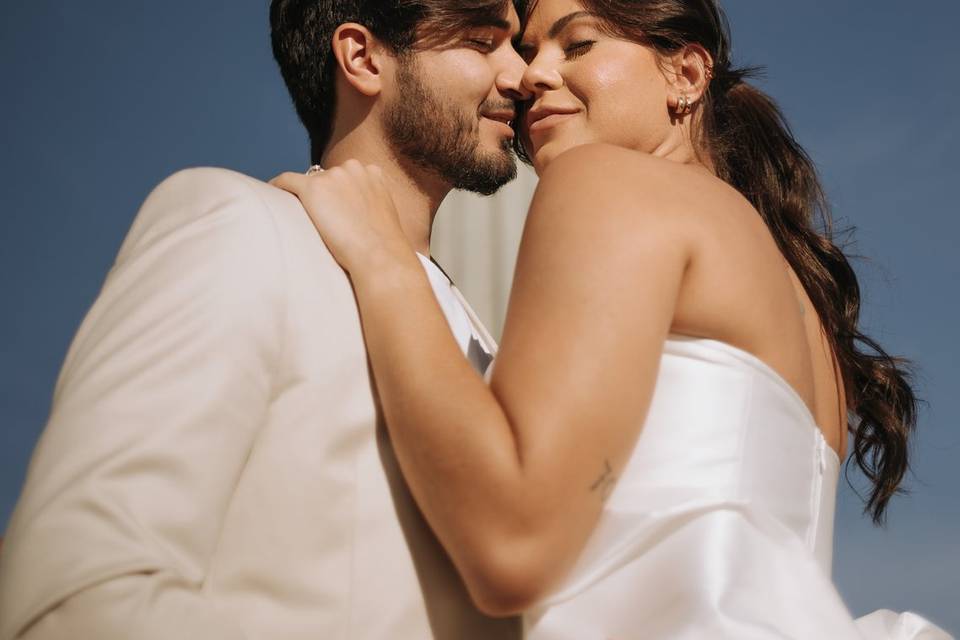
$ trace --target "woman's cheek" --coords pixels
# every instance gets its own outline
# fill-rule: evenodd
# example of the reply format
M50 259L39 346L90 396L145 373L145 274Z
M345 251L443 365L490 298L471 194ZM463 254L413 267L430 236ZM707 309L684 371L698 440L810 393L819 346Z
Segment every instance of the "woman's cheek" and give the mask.
M584 94L589 121L596 132L602 136L604 140L614 142L609 137L624 133L623 127L630 124L626 117L628 113L636 113L638 107L632 94L630 78L620 64L615 61L607 61L593 66L583 79L585 83Z
M647 147L654 146L662 133L661 114L667 113L662 79L657 70L644 69L645 73L638 73L638 68L646 67L645 60L627 64L622 60L608 60L594 66L590 74L583 79L590 84L583 91L588 103L588 119L593 130L603 141L625 147L648 151ZM662 109L658 109L659 101L664 103Z

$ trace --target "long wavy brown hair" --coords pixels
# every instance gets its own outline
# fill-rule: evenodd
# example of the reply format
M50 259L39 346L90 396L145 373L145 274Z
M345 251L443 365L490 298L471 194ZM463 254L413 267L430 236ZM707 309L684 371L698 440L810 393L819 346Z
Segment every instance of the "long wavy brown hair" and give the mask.
M846 389L847 425L853 439L852 458L873 485L865 498L865 510L876 524L883 524L890 499L904 490L900 486L909 467L909 440L916 426L917 400L910 384L910 362L890 355L859 328L861 298L857 276L835 239L831 213L812 159L798 143L775 101L746 80L760 71L756 68L735 68L731 62L730 28L722 9L712 0L579 0L584 9L594 14L610 35L649 46L666 57L693 43L704 47L712 58L712 78L695 114L695 142L700 153L708 155L719 177L733 186L751 202L767 224L780 249L799 278L816 309L831 346ZM523 23L536 2L515 1ZM518 135L514 144L520 158L531 161Z

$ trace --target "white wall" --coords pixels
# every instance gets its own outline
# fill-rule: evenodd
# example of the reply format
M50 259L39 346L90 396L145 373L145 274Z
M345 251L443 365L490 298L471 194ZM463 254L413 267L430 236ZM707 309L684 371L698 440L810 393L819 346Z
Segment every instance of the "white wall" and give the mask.
M520 165L517 179L492 197L482 197L462 192L452 192L440 208L435 222L432 240L432 254L456 283L487 327L496 338L500 338L520 238L525 217L537 180L532 170L525 165Z

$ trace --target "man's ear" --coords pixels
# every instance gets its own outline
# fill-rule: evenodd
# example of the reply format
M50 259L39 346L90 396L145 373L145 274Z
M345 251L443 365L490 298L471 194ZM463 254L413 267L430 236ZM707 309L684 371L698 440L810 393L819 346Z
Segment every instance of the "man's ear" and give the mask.
M382 89L382 75L385 52L383 47L367 27L354 23L346 23L339 26L334 33L332 41L333 52L345 80L361 94L372 97L378 95Z

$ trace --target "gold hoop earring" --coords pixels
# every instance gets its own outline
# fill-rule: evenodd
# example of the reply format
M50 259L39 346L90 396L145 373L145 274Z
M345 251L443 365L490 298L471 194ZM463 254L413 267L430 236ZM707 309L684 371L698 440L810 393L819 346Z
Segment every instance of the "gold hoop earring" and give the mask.
M683 95L678 99L678 103L676 109L677 114L681 116L689 114L691 109L691 103L689 99L686 95Z

